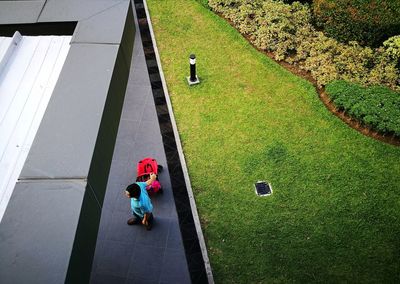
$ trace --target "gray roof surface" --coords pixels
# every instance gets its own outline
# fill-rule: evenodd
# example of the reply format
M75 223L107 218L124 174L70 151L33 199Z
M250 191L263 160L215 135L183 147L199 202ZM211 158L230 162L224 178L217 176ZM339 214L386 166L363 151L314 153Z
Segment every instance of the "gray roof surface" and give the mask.
M139 31L136 32L131 69L118 133L102 213L94 261L92 270L91 283L187 283L191 282L177 216L165 154L148 73ZM124 195L125 187L136 180L136 163L142 159L149 156L155 158L159 164L163 165L164 169L159 176L160 182L164 189L164 193L151 196L154 208L154 225L151 231L146 231L142 225L128 226L126 222L131 217L130 208L130 201Z
M99 44L95 45L76 43L71 45L67 58L60 76L63 79L58 81L33 144L21 175L22 179L31 178L86 178L88 173L105 103L107 97L108 87L119 45Z
M34 26L33 34L41 34L52 25L55 30L59 27L52 24L38 25L36 23L53 22L76 21L78 25L74 32L70 50L21 174L7 207L0 225L0 283L61 283L69 279L89 279L102 203L111 161L128 76L133 44L134 24L129 0L117 1L73 1L51 0L49 1L0 1L0 25L25 24L11 27L27 31ZM104 31L112 34L105 36Z
M0 227L0 283L62 283L68 267L68 262L72 247L79 216L80 207L71 206L71 204L81 203L85 189L86 182L82 180L32 181L18 183L15 188ZM48 209L51 204L52 210Z

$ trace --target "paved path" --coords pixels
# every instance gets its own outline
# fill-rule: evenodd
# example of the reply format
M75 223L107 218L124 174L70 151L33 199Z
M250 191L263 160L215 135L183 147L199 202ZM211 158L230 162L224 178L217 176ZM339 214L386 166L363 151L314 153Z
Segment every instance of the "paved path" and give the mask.
M135 17L136 33L132 63L122 115L111 167L100 225L94 261L92 268L91 283L187 283L191 282L177 215L164 148L145 59L139 28ZM153 197L155 222L152 230L147 232L143 226L129 226L125 223L130 216L130 203L123 193L126 186L134 181L136 173L136 162L147 156L154 157L165 168L159 177L165 193Z

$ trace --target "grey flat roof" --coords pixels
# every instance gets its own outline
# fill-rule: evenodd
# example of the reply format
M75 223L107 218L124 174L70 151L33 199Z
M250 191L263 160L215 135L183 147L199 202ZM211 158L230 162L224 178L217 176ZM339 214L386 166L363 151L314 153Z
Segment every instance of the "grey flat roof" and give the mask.
M21 174L0 225L0 278L2 283L58 283L68 281L89 279L92 260L103 201L129 72L135 31L130 0L106 1L51 0L49 1L0 1L0 25L8 25L48 23L48 27L59 22L78 22L74 31L70 50ZM40 29L47 29L42 25L37 25L40 34Z
M166 158L151 87L143 50L140 33L136 32L131 69L112 162L102 214L91 278L91 283L191 283L176 210ZM128 226L126 222L131 217L130 208L130 202L123 193L126 186L135 181L136 173L136 163L147 156L155 158L164 169L159 176L160 182L164 189L164 193L151 196L154 209L154 225L151 231L146 231L143 226ZM137 31L137 21L135 21Z
M55 180L44 181L21 182L17 184L8 206L6 214L0 227L0 277L2 283L59 283L64 281L72 248L80 211L76 204L81 204L85 189L86 182L82 180L60 181Z

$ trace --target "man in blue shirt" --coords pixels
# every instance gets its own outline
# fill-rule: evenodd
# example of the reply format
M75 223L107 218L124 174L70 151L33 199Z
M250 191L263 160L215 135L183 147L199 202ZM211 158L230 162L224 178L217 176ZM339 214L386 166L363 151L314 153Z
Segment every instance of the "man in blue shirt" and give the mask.
M145 182L136 182L128 186L125 191L126 196L131 199L131 206L133 217L127 221L128 225L132 225L141 223L145 226L147 230L151 230L153 221L153 216L152 212L153 208L151 201L146 189L146 186L151 185L156 178L156 174L152 173L150 175L150 179Z

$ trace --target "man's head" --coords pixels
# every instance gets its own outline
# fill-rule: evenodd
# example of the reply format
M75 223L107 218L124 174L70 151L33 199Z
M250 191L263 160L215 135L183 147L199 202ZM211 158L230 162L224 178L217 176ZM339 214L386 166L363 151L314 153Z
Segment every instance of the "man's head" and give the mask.
M132 198L139 199L140 195L140 186L138 184L134 183L127 187L125 191L125 195L130 198Z

